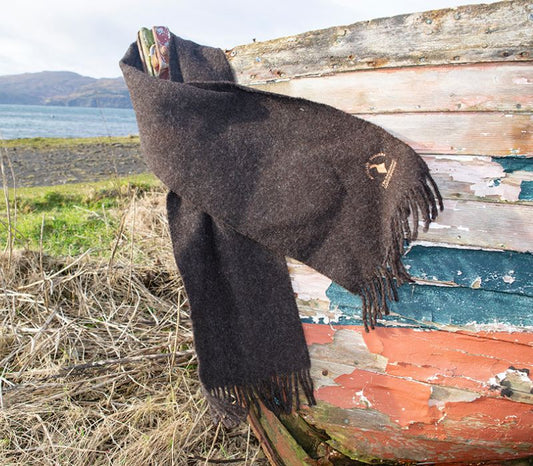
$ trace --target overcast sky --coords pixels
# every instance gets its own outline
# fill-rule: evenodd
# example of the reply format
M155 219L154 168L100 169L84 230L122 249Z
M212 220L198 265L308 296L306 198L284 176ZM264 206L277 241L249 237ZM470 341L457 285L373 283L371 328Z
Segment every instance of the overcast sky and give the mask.
M49 70L67 70L94 77L115 77L121 75L117 63L130 43L135 40L139 26L167 25L173 33L202 44L225 48L250 42L255 38L260 41L326 27L349 24L364 20L401 14L456 6L471 3L493 3L489 1L459 0L259 0L238 1L234 0L48 0L2 0L0 20L0 75Z

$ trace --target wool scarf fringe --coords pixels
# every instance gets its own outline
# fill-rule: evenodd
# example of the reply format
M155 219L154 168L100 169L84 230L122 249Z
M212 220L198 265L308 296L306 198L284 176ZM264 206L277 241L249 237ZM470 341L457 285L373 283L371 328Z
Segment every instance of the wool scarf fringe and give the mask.
M420 180L418 185L410 190L400 202L395 215L391 218L390 233L387 251L383 265L377 269L373 276L361 286L358 292L362 299L362 318L365 330L374 329L378 319L389 314L388 301L399 301L397 288L403 284L413 282L401 260L407 246L417 238L420 218L422 219L425 232L429 228L429 224L436 219L438 212L443 210L443 203L441 195L434 181L427 171L424 178Z
M208 401L212 417L215 423L221 422L227 427L234 427L244 420L252 407L261 416L260 402L269 410L277 414L284 413L288 414L300 408L300 392L302 392L308 404L312 406L316 404L313 391L313 384L309 369L304 369L290 374L274 375L267 379L240 386L225 386L208 389L204 387L204 393Z

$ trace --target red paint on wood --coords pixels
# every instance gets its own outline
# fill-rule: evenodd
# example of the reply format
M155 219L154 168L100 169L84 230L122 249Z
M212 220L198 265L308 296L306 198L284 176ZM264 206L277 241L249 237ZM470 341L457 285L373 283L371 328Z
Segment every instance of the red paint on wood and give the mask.
M493 340L497 340L508 341L513 343L517 343L525 345L533 346L533 333L521 332L515 332L511 333L503 332L485 332L481 331L474 334L478 336ZM527 347L525 350L527 351Z
M359 368L353 354L336 362L346 365L351 371L335 377L330 384L323 384L316 392L319 405L305 410L305 420L324 430L337 442L347 449L369 457L385 459L464 463L479 460L495 460L525 457L533 453L533 407L530 403L527 368L533 373L533 349L529 345L533 336L523 333L499 332L476 333L463 331L455 332L406 328L380 327L367 334L361 326L337 326L306 324L306 336L311 341L336 348L336 330L345 329L361 333L367 348L358 346L357 351L367 352L382 355L388 362L386 366ZM519 384L511 399L502 395L501 377L507 377ZM327 353L328 360L334 361L334 353ZM342 358L348 354L341 350Z
M305 338L308 345L317 344L328 344L333 341L333 337L337 329L327 325L322 325L310 324L302 323Z
M362 455L387 460L402 461L426 461L441 464L447 462L455 464L465 464L482 460L500 460L524 457L530 455L532 446L531 441L520 444L502 439L496 439L492 441L484 441L473 438L458 439L444 435L438 436L427 436L427 432L417 429L417 424L407 428L392 428L385 426L379 429L367 429L362 426L339 426L325 423L320 423L320 427L327 431L333 438ZM435 431L440 430L437 424Z
M439 374L435 374L435 369L433 368L433 375L429 375L426 379L418 378L417 372L413 370L412 377L417 380L425 380L433 385L437 386L448 387L472 391L475 393L490 396L499 396L501 388L493 391L490 390L490 385L487 380L483 381L476 380L469 378L463 374L450 376Z
M441 377L443 381L452 378L463 377L486 384L491 377L506 370L511 366L528 369L533 373L533 350L518 344L496 338L494 333L490 339L473 334L438 331L420 331L404 328L378 328L373 332L363 335L370 350L386 357L389 362L386 372L393 375L428 381L435 377ZM473 388L470 383L463 388Z
M350 374L342 375L334 380L340 386L333 386L321 387L317 392L317 398L328 402L342 408L361 407L366 397L371 408L388 415L392 421L402 426L406 426L413 422L432 423L439 417L438 409L429 405L429 399L431 395L431 386L412 381L357 369Z
M448 437L461 437L466 441L474 439L493 441L526 442L533 443L533 406L515 402L502 398L491 398L483 397L470 402L447 403L443 411L446 415L446 421L439 424Z

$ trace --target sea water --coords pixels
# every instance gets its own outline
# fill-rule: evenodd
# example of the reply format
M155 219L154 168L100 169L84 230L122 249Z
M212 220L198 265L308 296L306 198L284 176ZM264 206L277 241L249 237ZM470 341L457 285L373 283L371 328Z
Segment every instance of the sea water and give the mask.
M130 109L106 108L72 107L0 104L0 138L7 139L42 137L58 137L62 138L75 137L125 136L138 133L134 111Z

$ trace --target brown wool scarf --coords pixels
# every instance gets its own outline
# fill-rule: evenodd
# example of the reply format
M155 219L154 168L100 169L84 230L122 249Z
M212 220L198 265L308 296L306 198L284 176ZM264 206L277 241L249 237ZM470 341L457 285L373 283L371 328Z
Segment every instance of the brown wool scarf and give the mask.
M150 168L170 190L167 199L168 218L175 257L188 294L201 382L215 418L230 426L239 421L258 400L275 412L289 412L298 405L301 391L309 404L314 404L309 357L284 257L300 260L362 298L364 327L374 327L377 319L388 312L387 301L398 299L395 287L411 280L400 260L406 243L416 238L419 216L426 229L442 207L441 197L424 161L408 146L379 127L331 107L305 100L264 92L237 85L223 51L190 42L172 35L170 45L170 81L161 80L144 73L136 44L132 44L120 64L130 92L139 127L142 151Z

